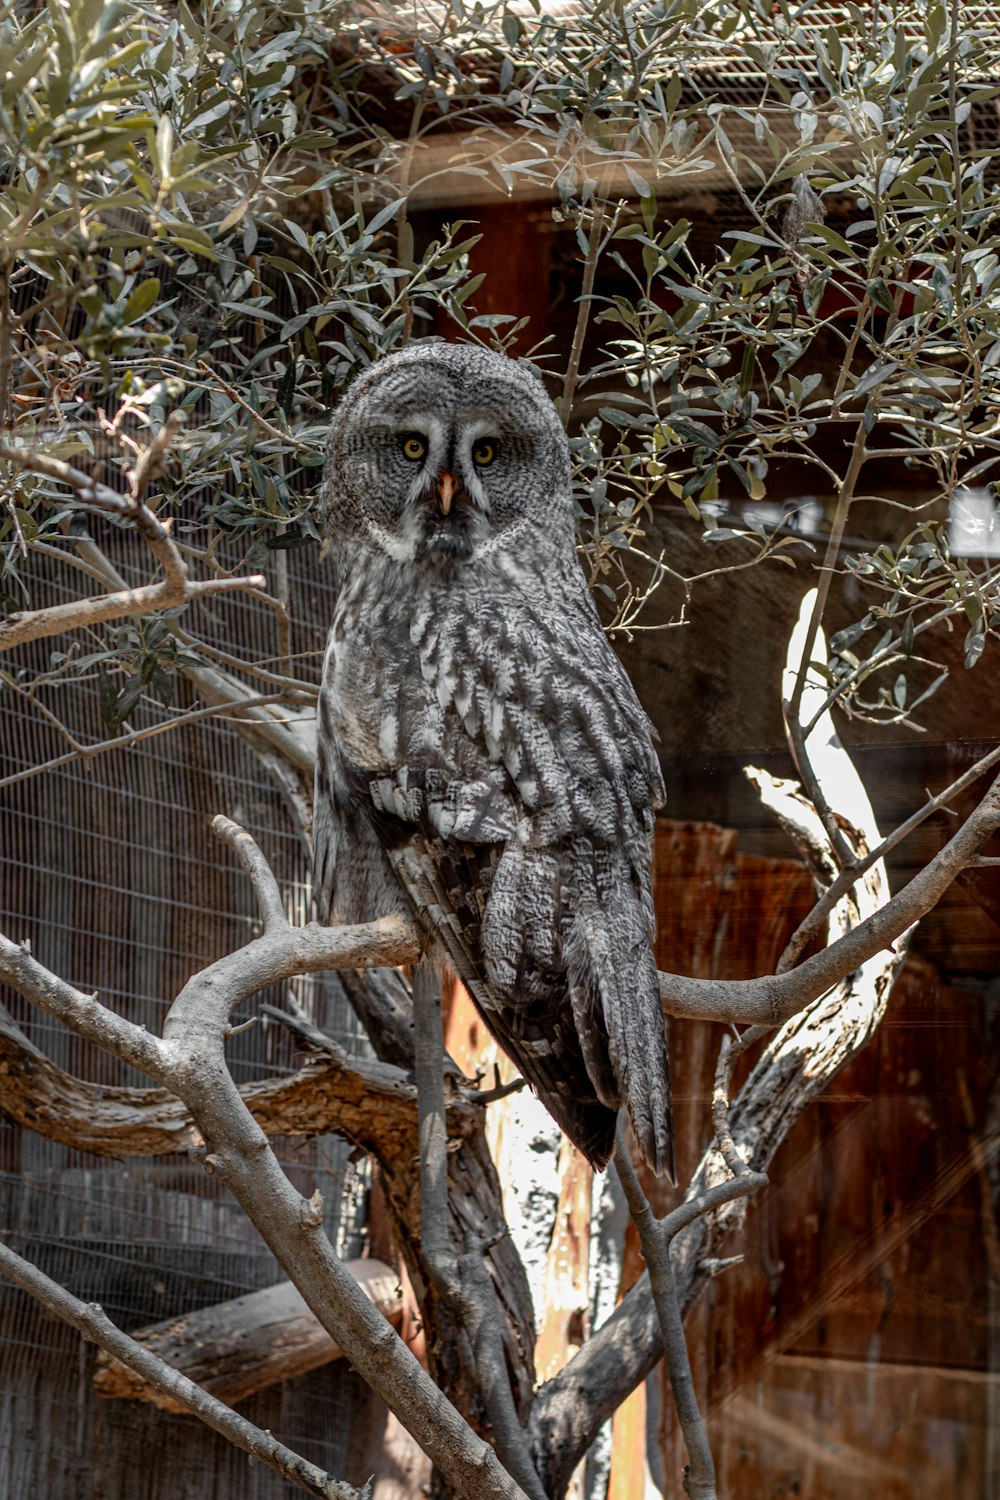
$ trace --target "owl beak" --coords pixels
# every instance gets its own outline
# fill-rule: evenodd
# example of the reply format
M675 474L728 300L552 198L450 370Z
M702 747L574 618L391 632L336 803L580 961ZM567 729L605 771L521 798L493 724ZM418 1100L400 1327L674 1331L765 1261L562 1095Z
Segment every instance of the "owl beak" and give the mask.
M437 490L440 508L443 515L447 516L450 511L454 497L459 487L458 480L449 472L445 471L440 477Z

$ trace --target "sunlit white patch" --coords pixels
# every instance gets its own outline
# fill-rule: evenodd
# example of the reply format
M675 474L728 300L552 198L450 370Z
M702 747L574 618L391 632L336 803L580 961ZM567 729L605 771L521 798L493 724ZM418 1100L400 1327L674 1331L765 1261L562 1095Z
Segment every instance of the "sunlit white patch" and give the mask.
M504 763L510 775L516 782L521 773L523 760L521 748L516 743L509 747L504 756Z
M396 758L398 751L398 718L394 711L384 715L380 724L378 739L379 753L385 761L392 762Z

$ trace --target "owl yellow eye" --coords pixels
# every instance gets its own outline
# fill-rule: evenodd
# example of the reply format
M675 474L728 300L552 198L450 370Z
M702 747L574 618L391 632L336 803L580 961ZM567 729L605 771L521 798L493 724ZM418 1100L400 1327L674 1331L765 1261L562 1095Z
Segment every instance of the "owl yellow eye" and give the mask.
M496 455L496 442L491 439L481 439L474 446L472 450L473 461L480 467L484 467L492 463Z
M404 457L409 461L418 462L425 456L427 449L425 441L417 434L405 434L401 442L401 450Z

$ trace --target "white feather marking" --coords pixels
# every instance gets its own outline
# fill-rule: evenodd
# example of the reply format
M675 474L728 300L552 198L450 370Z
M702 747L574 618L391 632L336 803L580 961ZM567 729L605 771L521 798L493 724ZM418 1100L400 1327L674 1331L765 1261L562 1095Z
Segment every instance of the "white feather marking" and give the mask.
M436 692L439 703L442 709L446 708L452 699L456 683L455 677L444 671L438 678L436 684Z
M377 546L396 561L410 563L414 562L415 552L415 539L410 538L394 537L368 515L361 515L366 529Z
M419 645L424 636L431 621L433 612L429 605L417 610L411 618L409 633L411 643Z
M392 762L398 755L398 735L399 727L397 714L393 711L384 715L380 724L378 740L379 751L383 759L388 762Z
M460 717L464 720L468 715L472 699L472 684L467 678L463 678L456 686L453 697L454 706Z

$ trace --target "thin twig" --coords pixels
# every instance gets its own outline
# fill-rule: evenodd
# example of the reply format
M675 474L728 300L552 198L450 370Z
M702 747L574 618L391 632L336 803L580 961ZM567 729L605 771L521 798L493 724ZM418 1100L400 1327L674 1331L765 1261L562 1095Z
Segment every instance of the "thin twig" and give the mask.
M916 874L904 888L852 930L787 972L746 980L709 980L659 972L661 1000L669 1015L743 1024L780 1025L801 1011L869 959L888 948L935 905L954 880L980 852L981 845L1000 828L1000 777L996 778L978 806L933 860Z
M717 1146L722 1157L734 1178L742 1176L748 1169L733 1140L729 1114L730 1109L732 1068L737 1058L758 1041L768 1034L768 1028L757 1026L748 1028L735 1042L730 1036L723 1036L714 1081L712 1104L712 1116Z
M260 848L250 835L231 819L218 814L212 821L212 829L218 838L233 850L251 882L266 934L278 929L287 928L289 924L279 886Z
M838 868L842 869L855 864L859 852L848 840L826 796L822 786L814 771L806 747L806 738L801 724L794 716L793 702L783 703L786 733L794 764L807 798L819 817L835 854Z
M323 1233L323 1204L317 1195L305 1201L287 1178L225 1067L224 1049L234 1008L281 978L312 971L391 962L409 946L409 962L420 954L416 933L397 918L352 928L291 927L274 909L261 854L241 832L235 842L273 924L264 935L192 976L171 1007L161 1041L69 986L38 964L28 949L0 936L0 975L28 998L81 1034L136 1065L185 1101L208 1148L205 1166L223 1179L333 1339L421 1444L456 1492L470 1500L526 1500L525 1494L423 1370L406 1345L358 1287ZM217 830L232 843L234 825L227 823Z
M11 256L8 250L0 259L0 431L5 431L9 426L10 381L12 363L10 283Z
M27 470L52 479L74 490L81 504L128 522L139 532L164 570L164 578L156 584L73 601L41 610L16 612L0 624L0 650L77 628L120 618L171 608L199 596L235 590L259 590L267 583L262 575L193 581L165 523L140 500L141 489L161 464L177 426L167 422L141 456L131 479L134 495L124 496L61 460L0 443L0 458Z
M0 459L14 463L18 467L54 480L75 491L80 504L98 511L114 515L123 520L130 521L147 541L171 542L169 527L149 508L116 491L66 462L44 454L0 443Z
M748 1196L766 1183L766 1175L753 1172L740 1160L738 1173L732 1179L687 1202L662 1219L657 1220L635 1173L626 1143L624 1117L619 1116L614 1164L638 1233L649 1273L650 1285L661 1330L670 1385L689 1458L684 1477L684 1489L691 1500L716 1500L716 1475L710 1447L695 1392L671 1257L671 1243L675 1235L695 1218L737 1198Z
M519 1077L487 1090L473 1089L465 1091L469 1103L479 1106L485 1106L499 1101L527 1087L527 1080Z
M942 809L1000 761L1000 746L982 757L962 775L937 794L928 798L927 802L866 854L855 860L841 871L791 936L775 971L782 974L791 968L809 943L819 932L823 922L839 901L874 864L883 859L929 817ZM973 867L981 863L985 856L973 855L967 863Z
M305 1046L330 1058L336 1062L347 1062L347 1055L343 1047L314 1023L290 993L285 996L286 1010L267 1003L260 1006L260 1015L271 1018L284 1027Z
M87 745L76 742L64 726L59 726L75 746L71 751L40 764L29 767L0 779L1 788L29 779L77 761L92 759L107 752L126 748L164 733L187 726L202 719L235 717L245 708L259 706L283 701L283 694L250 697L240 703L207 706L184 713L163 722L110 739ZM35 706L48 717L54 717L41 703Z
M560 402L563 427L568 430L590 314L597 265L602 244L607 207L605 199L595 197L591 221L591 232L584 264L580 297L578 301L576 323Z
M198 360L198 369L204 373L237 405L242 409L270 436L278 440L284 445L302 446L301 441L288 431L282 431L273 425L251 406L241 394L216 371L203 360Z
M838 490L837 504L820 570L813 610L805 632L795 684L785 711L787 725L801 724L800 706L817 634L825 608L857 481L867 457L865 446L867 435L863 421L859 421L847 466ZM791 747L794 758L797 751L793 738Z

